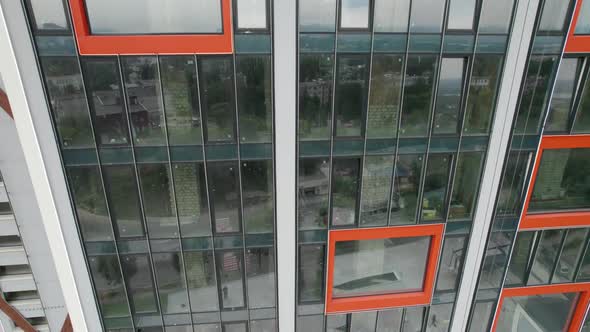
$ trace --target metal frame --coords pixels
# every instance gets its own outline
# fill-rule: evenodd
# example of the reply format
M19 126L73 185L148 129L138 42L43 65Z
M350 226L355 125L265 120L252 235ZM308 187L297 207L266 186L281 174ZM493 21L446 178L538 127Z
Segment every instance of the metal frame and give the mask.
M590 52L590 35L575 34L575 28L577 24L579 19L582 6L584 1L590 1L588 0L577 0L574 12L566 42L565 51L567 53L586 53Z

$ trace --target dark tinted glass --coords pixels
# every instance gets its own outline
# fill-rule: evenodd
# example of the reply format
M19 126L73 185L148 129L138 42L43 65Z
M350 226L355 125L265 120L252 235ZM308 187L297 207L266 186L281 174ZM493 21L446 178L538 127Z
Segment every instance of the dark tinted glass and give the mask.
M115 317L122 317L129 316L128 302L123 285L123 280L119 263L116 255L102 255L104 256L89 257L88 262L93 281L96 294L100 307L103 318Z
M462 58L443 58L442 60L435 109L435 113L433 134L453 134L457 133L458 129L459 114L461 114L461 101L465 68L466 60Z
M221 299L222 309L229 309L243 307L245 306L244 293L243 266L243 257L241 251L216 251L216 263L218 271L219 283L221 290Z
M188 312L190 308L189 306L185 275L182 258L180 253L156 253L152 255L158 289L161 308L163 314L167 314Z
M590 194L588 188L590 188L590 178L586 175L590 173L590 149L580 149L573 149L545 150L542 156L529 205L529 211L542 211L571 210L585 208L590 208Z
M313 55L301 55L300 60L299 106L299 139L328 139L330 134L334 63L332 55L315 54Z
M144 209L148 227L148 231L151 238L169 238L178 237L178 222L176 217L175 202L168 164L142 164L138 166L140 178Z
M223 141L231 141L235 140L235 111L233 69L232 58L224 56L204 57L199 59L199 77L201 97L201 103L206 133L206 138L207 142Z
M581 261L578 273L576 279L577 282L590 280L590 251L586 246L584 256Z
M156 57L150 56L143 57L121 57L125 82L125 87L129 114L131 121L134 144L139 146L146 145L164 145L166 140L165 135L165 121L163 113L159 75Z
M125 35L144 34L218 33L222 32L221 2L217 0L205 0L196 2L189 0L177 0L174 6L170 6L168 2L164 0L129 0L122 2L115 0L85 0L89 24L93 34L121 34ZM136 13L130 16L123 13ZM118 8L114 12L112 8Z
M367 119L367 137L396 137L398 124L403 64L404 56L381 54L374 54L372 62L369 104Z
M328 159L317 159L300 159L299 165L298 194L298 221L300 229L313 228L321 228L326 227L328 216L328 202L329 186L330 166Z
M299 302L308 302L323 301L324 297L324 267L325 245L305 245L299 248L298 282L298 294Z
M215 265L212 251L202 251L200 252L185 252L184 257L187 275L188 287L192 312L204 312L218 310L218 293L216 283Z
M374 26L375 32L408 32L408 25L410 6L410 0L375 0Z
M563 132L568 130L570 112L575 91L578 67L578 58L564 58L561 62L555 84L549 110L549 116L545 128L546 131Z
M507 33L510 25L515 0L483 0L483 1L479 23L479 33Z
M98 167L94 166L86 167L70 167L67 171L80 228L85 241L108 241L113 239L110 220L106 206L103 188Z
M332 225L336 226L356 224L357 219L360 165L360 159L333 159L332 202Z
M394 156L366 156L363 167L363 175L361 197L362 197L360 223L364 225L386 225L388 220L388 212L394 164Z
M104 180L112 219L117 228L119 237L127 237L144 236L143 229L140 205L135 173L134 169L130 166L126 165L108 166L103 167Z
M577 264L583 253L585 243L588 231L587 229L571 229L567 231L567 233L563 247L563 248L557 263L557 267L555 271L551 283L561 283L573 281L575 271Z
M83 63L85 82L94 119L93 123L96 131L98 145L110 145L114 144L129 145L128 136L127 116L125 112L124 101L121 91L120 74L117 59L113 58L86 58Z
M61 141L63 148L90 146L94 144L94 141L86 99L83 88L82 78L76 57L41 57L40 60L44 73L45 82L52 112Z
M464 134L468 135L475 134L484 134L489 132L492 115L495 108L495 103L503 61L503 56L499 55L476 55L474 59L467 101L465 118L464 123Z
M365 29L369 29L370 0L340 0L340 27L342 28Z
M335 136L362 136L362 131L361 127L367 104L369 64L369 60L368 56L362 55L343 55L338 58L338 64L335 105L335 113L336 131Z
M131 303L134 314L149 313L153 313L158 311L158 308L155 293L156 292L152 277L151 264L146 253L138 255L121 255L121 261L122 267L128 293L129 293Z
M529 164L529 161L532 157L530 153L522 155L520 152L511 152L508 156L505 173L502 184L502 188L499 192L498 203L496 210L504 214L515 214L519 212L521 207L520 203L522 200L523 192L523 188Z
M404 86L404 93L401 120L401 136L426 136L428 132L429 119L433 89L433 79L437 64L437 57L424 55L417 56L412 55L407 58L407 66ZM432 6L430 4L425 7Z
M273 174L272 161L268 160L266 161L250 161L242 162L242 197L244 209L243 216L245 226L248 233L263 232L272 232L273 228L274 213L273 188Z
M414 223L416 216L416 210L421 177L423 166L423 155L399 155L396 162L391 206L390 225Z
M445 4L445 0L413 0L410 20L410 32L417 32L440 33L441 31L444 13Z
M272 124L271 67L270 55L258 55L256 56L236 56L236 67L237 95L239 119L240 142L271 142Z
M194 56L162 56L160 59L160 66L163 94L168 132L169 145L194 144L200 144L202 139L199 99L197 89L196 63Z
M526 279L526 273L528 265L531 259L533 242L535 238L535 232L519 232L516 239L511 260L510 263L506 281L507 285L523 286Z
M427 171L424 184L424 188L422 200L422 220L433 220L445 218L446 208L446 193L449 180L449 172L451 165L452 155L446 154L441 155L433 154L428 156Z
M447 236L444 241L441 259L439 263L439 269L435 292L438 294L456 293L458 289L463 265L467 248L468 240L466 236Z
M249 248L246 252L246 271L248 291L248 305L250 309L273 307L275 306L275 275L274 252L273 248Z
M174 180L174 188L180 225L180 230L183 237L206 235L211 233L210 218L207 197L207 190L203 163L177 163L172 165L172 172Z
M301 32L331 32L335 31L336 3L337 0L298 0L299 8L298 6L299 14L299 27Z
M573 133L586 133L590 132L590 83L587 79L583 90L581 93L579 105L577 111L577 113L573 128Z
M207 166L208 172L208 181L210 202L212 207L212 220L214 221L215 231L219 233L232 232L239 232L241 228L240 225L240 205L237 162L208 162Z
M478 192L483 164L484 157L484 153L480 152L466 152L459 154L456 168L449 215L449 220L458 219L471 219L473 216L473 212Z
M540 241L536 251L535 257L531 269L527 285L536 285L549 283L558 254L562 239L564 234L564 230L546 230L542 232Z
M448 21L447 26L448 29L459 30L471 30L473 27L474 16L476 4L477 0L450 0L450 4Z

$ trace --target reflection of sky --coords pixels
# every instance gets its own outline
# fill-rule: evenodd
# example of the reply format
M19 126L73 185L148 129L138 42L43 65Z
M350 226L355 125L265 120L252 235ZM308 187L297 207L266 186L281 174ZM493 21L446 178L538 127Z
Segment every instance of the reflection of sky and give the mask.
M514 0L484 0L483 7L481 11L481 15L479 25L479 32L490 33L507 33L511 17Z
M238 28L243 29L262 29L266 28L266 0L241 0L237 2L238 22Z
M335 0L299 0L299 21L302 31L335 31L335 16L336 4Z
M342 0L341 17L341 26L344 28L368 28L369 6L369 0Z
M222 31L221 12L221 0L127 0L123 1L115 0L86 0L87 9L91 28L93 33L113 34L113 33L126 34L167 33L216 33Z
M410 28L411 32L441 32L442 20L444 10L445 0L414 0L412 4L412 8Z
M375 31L380 32L406 32L409 16L410 0L399 0L395 1L387 0L378 0L375 4L375 23Z
M576 24L575 33L580 34L589 34L590 32L590 1L586 0L582 4L577 23Z
M449 17L449 23L448 27L451 29L471 29L473 21L474 15L475 4L475 0L451 0L450 6Z
M43 28L43 26L49 26L53 28L61 27L65 27L67 26L65 14L63 4L61 0L30 0L33 10L35 16L35 20L38 28Z

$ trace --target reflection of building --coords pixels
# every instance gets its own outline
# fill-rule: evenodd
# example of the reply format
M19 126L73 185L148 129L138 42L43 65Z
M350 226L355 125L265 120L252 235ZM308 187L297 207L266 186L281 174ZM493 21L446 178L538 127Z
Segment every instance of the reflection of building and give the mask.
M316 80L311 82L301 82L300 87L301 94L310 97L315 97L319 99L319 103L323 104L331 102L332 96L332 92L331 94L333 82L331 81Z

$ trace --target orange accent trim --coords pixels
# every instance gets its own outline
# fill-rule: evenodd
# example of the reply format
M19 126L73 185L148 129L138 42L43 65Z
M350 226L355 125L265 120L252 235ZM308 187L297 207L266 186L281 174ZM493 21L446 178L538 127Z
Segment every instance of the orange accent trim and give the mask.
M492 332L496 332L497 325L499 320L504 299L508 297L513 297L539 295L566 293L579 293L579 296L573 312L570 319L570 323L567 332L575 332L579 331L583 323L586 312L590 302L590 283L575 283L573 284L564 284L540 286L509 288L503 289L498 303L497 310L492 327Z
M529 214L528 210L539 168L543 152L548 149L590 148L590 135L551 135L542 137L540 147L536 156L535 165L531 177L530 184L524 206L522 218L518 229L525 229L530 230L535 229L558 228L590 226L590 211L561 212L547 213L539 213Z
M8 98L7 94L1 89L0 90L0 108L4 109L7 113L12 119L13 116L10 104Z
M2 312L12 320L16 326L20 328L26 332L34 332L36 331L33 327L20 312L13 307L0 295L0 311Z
M572 20L571 25L567 38L565 50L566 53L585 53L590 52L590 35L575 35L575 28L577 24L583 1L585 0L578 0L574 12Z
M61 332L73 332L73 327L71 323L71 320L69 314L66 317L66 318L61 329Z
M424 225L398 226L394 227L333 230L329 231L328 248L328 265L326 287L326 300L325 313L329 314L368 310L372 310L405 306L430 304L433 292L439 254L440 254L444 227L443 223ZM422 291L401 293L350 297L334 299L332 294L333 286L335 243L341 241L366 240L393 238L404 238L406 237L431 237L431 240L424 279L424 287Z
M83 0L69 0L75 33L78 44L80 54L87 55L145 54L231 54L233 50L232 42L233 32L230 0L222 0L223 34L179 35L175 34L163 35L92 35L89 24Z

